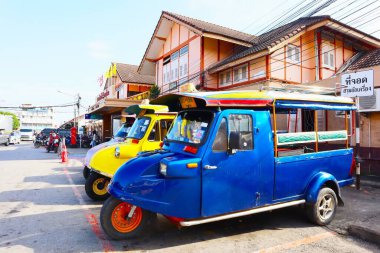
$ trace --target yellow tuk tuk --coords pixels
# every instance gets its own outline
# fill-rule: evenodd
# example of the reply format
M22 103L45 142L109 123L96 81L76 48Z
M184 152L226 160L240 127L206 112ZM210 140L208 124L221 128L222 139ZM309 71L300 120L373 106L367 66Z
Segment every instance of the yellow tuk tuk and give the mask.
M89 163L90 175L86 180L85 187L86 194L93 200L104 200L109 196L107 189L110 180L118 168L130 159L136 156L139 152L160 149L162 145L162 142L168 131L170 126L176 115L176 113L170 113L167 106L155 105L135 105L127 108L125 112L136 115L136 119L127 136L125 142L121 143L116 143L101 149L93 155Z

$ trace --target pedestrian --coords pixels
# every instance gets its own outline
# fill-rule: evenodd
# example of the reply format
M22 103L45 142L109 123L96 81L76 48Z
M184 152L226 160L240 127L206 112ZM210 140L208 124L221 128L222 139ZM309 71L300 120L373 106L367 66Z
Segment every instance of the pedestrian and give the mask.
M91 147L92 147L96 146L97 134L96 130L93 130L92 135Z

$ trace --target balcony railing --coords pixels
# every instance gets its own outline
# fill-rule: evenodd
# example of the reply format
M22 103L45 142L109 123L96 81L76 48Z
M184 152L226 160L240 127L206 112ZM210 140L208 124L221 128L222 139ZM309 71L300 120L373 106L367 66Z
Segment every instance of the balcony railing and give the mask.
M145 91L147 92L144 92L131 96L126 99L130 100L138 100L149 99L150 91Z

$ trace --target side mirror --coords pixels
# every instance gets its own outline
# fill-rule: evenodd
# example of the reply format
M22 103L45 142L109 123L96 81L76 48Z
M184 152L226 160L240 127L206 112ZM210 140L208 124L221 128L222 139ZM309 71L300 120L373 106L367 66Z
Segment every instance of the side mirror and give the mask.
M240 136L239 132L230 132L228 142L228 154L232 155L237 153L237 150L240 149Z

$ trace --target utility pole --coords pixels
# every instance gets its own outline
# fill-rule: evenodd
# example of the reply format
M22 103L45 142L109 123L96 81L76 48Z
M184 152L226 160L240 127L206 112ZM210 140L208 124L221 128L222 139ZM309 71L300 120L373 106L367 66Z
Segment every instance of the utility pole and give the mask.
M76 109L74 105L74 120L73 118L74 127L79 128L79 118L78 120L76 119L77 115L80 116L80 105L81 97L79 93L78 93L75 95L60 91L61 90L57 90L57 92L58 92L65 95L70 96L75 98L75 100L74 102L77 108ZM79 113L76 113L77 112Z
M76 102L78 114L78 120L77 129L79 129L79 124L80 110L80 104L81 98L79 92L77 95L77 100Z

